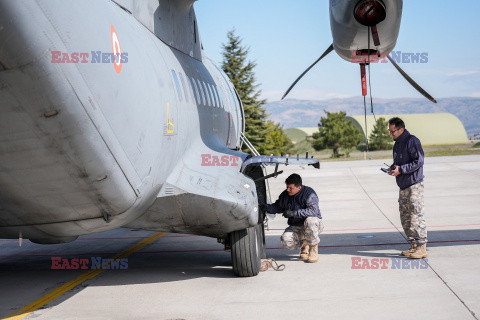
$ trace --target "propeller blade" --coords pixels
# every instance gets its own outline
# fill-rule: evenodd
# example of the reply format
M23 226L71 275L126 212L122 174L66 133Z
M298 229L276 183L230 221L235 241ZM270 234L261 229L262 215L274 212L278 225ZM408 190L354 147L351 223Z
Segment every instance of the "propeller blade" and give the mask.
M391 55L387 55L388 60L391 62L400 73L415 89L425 97L434 103L438 102L429 94L422 88L409 76L404 72L390 56Z
M332 43L329 48L310 66L300 75L288 89L281 99L282 100L286 97L293 88L302 77L312 68L321 60L327 55L334 50L333 45Z

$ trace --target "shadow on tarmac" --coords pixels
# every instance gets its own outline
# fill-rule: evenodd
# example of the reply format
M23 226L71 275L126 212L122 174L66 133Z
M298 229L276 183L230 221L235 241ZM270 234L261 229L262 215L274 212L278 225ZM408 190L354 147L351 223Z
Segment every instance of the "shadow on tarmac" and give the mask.
M148 250L137 252L130 256L128 262L128 270L107 270L91 280L78 286L56 299L48 303L47 307L55 306L75 295L88 286L107 286L184 281L199 278L235 278L232 272L230 253L222 250L222 245L211 242L203 243L193 239L189 246L176 241L163 241L161 237ZM1 289L0 318L4 318L21 307L30 303L66 282L82 274L86 270L51 270L51 257L63 256L57 253L50 256L45 254L37 255L0 257L0 277ZM320 262L331 254L367 257L399 257L399 251L408 247L407 243L398 231L385 232L321 234L321 242L319 246ZM436 230L428 232L430 248L434 247L480 245L480 229L470 229L468 230ZM266 235L267 257L282 261L298 261L298 251L291 251L281 248L279 235ZM111 253L105 255L87 252L80 255L68 254L68 250L64 250L64 258L87 258L92 256L106 258L111 258ZM8 292L2 282L13 284L23 282L23 286L9 285ZM26 295L26 290L34 292ZM436 259L433 255L428 259ZM364 238L365 235L374 237Z
M338 255L349 255L367 257L377 257L382 258L399 257L400 251L408 249L409 245L400 233L395 230L390 232L341 233L333 234L320 234L321 241L319 244L319 256ZM428 240L427 249L437 247L475 245L480 245L480 229L469 229L467 230L438 230L428 231ZM266 251L272 257L280 261L297 260L297 251L289 251L281 249L281 245ZM278 236L268 236L275 238L281 238ZM365 239L364 236L370 236Z

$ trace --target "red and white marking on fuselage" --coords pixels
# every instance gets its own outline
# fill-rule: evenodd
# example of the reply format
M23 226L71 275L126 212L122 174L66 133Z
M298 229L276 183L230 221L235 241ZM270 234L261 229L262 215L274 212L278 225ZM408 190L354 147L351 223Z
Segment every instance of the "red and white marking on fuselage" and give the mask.
M113 25L111 25L111 34L112 48L112 52L114 55L114 60L113 62L115 70L117 74L121 72L122 68L122 61L121 57L122 53L120 42L116 31Z

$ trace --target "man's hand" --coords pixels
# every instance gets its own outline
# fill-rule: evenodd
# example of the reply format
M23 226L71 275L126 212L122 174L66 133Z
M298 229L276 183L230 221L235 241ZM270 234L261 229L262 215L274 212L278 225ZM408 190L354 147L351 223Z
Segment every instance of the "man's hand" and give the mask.
M399 170L399 166L397 165L395 165L395 169L394 170L390 170L390 173L389 174L396 177L397 176L401 174Z
M282 215L286 218L291 218L295 216L296 211L290 210L288 210Z

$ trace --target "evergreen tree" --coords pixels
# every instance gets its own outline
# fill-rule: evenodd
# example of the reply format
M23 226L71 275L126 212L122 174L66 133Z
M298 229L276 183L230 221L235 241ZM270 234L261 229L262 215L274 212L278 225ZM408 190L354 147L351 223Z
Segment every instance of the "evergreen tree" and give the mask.
M369 147L371 151L380 150L387 150L392 149L392 144L393 140L389 133L388 126L388 122L381 116L376 122L372 131L369 137Z
M282 128L280 124L277 124L270 120L267 123L267 133L264 154L268 155L272 154L276 155L280 155L282 152L286 154L290 153L293 149L294 145L290 139L285 133Z
M280 153L277 151L288 152L292 145L291 141L285 134L280 126L267 121L267 115L264 105L267 101L260 99L261 91L257 89L259 85L256 81L253 69L257 66L253 61L247 61L248 49L242 46L240 37L235 35L235 31L233 30L227 33L227 43L223 45L223 56L222 69L229 77L235 87L244 107L245 119L245 135L257 150L261 154ZM244 148L245 153L250 151L246 148Z
M355 127L351 121L346 119L346 112L332 113L325 110L327 117L321 117L320 123L318 125L320 131L313 133L313 138L312 145L315 150L332 149L332 157L335 158L339 157L339 149L341 148L350 149L356 147L364 139L359 129ZM348 151L347 156L350 155Z

